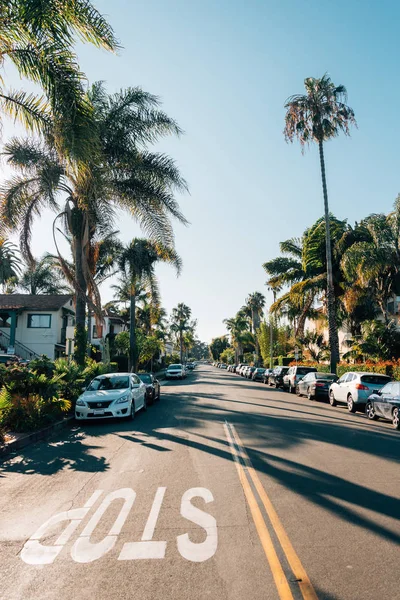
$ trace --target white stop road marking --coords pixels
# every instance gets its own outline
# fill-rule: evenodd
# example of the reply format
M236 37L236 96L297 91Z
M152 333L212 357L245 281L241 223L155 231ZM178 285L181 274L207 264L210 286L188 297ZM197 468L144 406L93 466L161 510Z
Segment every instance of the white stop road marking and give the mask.
M79 563L89 563L99 559L110 551L116 544L120 533L129 515L136 498L136 492L130 488L123 488L107 494L73 545L71 552L72 559ZM31 537L25 544L21 552L22 561L32 565L44 565L53 563L80 524L103 493L103 490L96 490L83 507L59 513L47 520ZM215 554L218 544L217 524L214 517L193 505L191 501L195 498L200 498L207 504L214 501L212 493L206 488L199 487L187 490L182 497L180 510L182 517L203 528L206 533L206 539L200 543L191 542L188 532L177 537L177 548L182 557L192 562L203 562L209 559ZM156 492L143 534L140 542L125 542L121 550L117 560L163 559L166 553L167 541L152 541L166 491L166 487L159 487ZM100 542L92 543L90 539L111 503L122 499L123 503L119 512L107 535ZM64 522L68 523L52 547L42 544L40 540L50 534L55 525Z

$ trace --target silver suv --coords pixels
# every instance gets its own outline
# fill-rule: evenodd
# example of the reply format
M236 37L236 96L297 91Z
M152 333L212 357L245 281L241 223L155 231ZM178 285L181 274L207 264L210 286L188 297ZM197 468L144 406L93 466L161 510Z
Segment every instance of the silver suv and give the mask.
M313 372L317 372L317 369L315 367L301 366L291 366L283 378L283 389L286 390L286 389L291 393L295 393L297 383L308 373Z

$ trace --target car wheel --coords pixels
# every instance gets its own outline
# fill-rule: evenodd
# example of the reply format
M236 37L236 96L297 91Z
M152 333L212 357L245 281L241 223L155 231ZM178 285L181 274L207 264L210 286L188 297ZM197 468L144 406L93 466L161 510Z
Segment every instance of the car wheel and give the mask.
M289 393L294 394L295 392L295 388L291 386L290 382L289 385Z
M393 409L392 418L392 422L393 426L396 430L400 430L400 412L398 407L396 407Z
M135 408L135 404L133 398L131 404L131 409L130 414L128 418L128 420L129 418L132 422L135 418L136 413Z
M145 394L143 401L143 406L142 408L143 412L146 412L148 407L147 400L147 398Z
M378 417L376 416L374 407L372 402L368 401L366 405L365 412L369 420L378 420Z
M300 389L298 385L296 385L296 395L300 397L301 396Z
M309 388L308 387L307 396L308 400L314 400L314 398L311 393Z
M336 400L334 396L333 391L330 391L329 396L329 402L332 407L335 407L337 404Z
M356 406L352 397L350 393L347 400L347 404L349 412L354 413L356 412Z

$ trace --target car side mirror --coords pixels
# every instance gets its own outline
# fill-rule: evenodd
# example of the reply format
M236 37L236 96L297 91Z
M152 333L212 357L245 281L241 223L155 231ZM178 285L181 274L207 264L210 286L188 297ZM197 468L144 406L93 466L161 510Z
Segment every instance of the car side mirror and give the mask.
M83 386L81 389L82 392L85 392L86 390L86 386Z

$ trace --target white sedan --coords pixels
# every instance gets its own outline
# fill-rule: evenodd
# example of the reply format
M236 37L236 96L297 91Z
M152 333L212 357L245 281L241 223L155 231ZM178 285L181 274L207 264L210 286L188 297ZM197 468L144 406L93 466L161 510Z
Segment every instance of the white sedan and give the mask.
M167 369L165 375L166 379L182 379L186 377L187 373L185 367L181 364L171 364Z
M98 418L122 417L134 419L135 413L141 409L147 410L146 397L146 387L136 374L130 373L112 373L95 377L76 402L75 411L75 417L77 420Z

